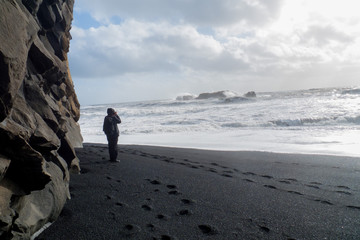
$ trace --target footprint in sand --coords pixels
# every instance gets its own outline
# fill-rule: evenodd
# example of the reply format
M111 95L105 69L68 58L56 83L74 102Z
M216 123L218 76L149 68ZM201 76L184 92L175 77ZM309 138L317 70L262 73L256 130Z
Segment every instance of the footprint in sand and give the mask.
M317 199L313 201L318 202L319 202L326 205L334 205L330 202L325 200Z
M195 203L195 201L194 200L186 199L181 199L181 202L186 205L190 205Z
M262 178L271 179L273 179L273 177L268 175L261 175Z
M250 183L254 183L256 182L250 179L243 179L243 181L250 182Z
M283 180L278 181L281 183L290 184L292 183L289 181Z
M232 178L233 176L229 174L224 174L226 173L220 175L224 177Z
M141 206L141 208L147 211L151 211L152 209L152 207L148 205L145 204Z
M169 191L168 194L171 195L180 195L181 193L179 191L175 190L171 191Z
M214 235L218 234L218 230L214 227L209 225L198 225L198 227L201 231L203 234L208 235Z
M310 184L317 185L323 185L321 183L317 182L310 182Z
M192 215L192 212L190 210L184 209L177 212L178 217L179 216L188 216Z
M295 191L286 191L289 193L302 196L303 194L299 192Z
M175 185L167 185L167 188L172 189L177 189L177 186Z
M176 240L177 238L166 235L162 235L160 239L161 240ZM153 238L154 240L157 238Z
M347 208L358 210L360 210L360 206L347 206Z
M160 185L161 183L161 182L157 180L154 180L150 181L151 184L156 185Z
M271 232L270 231L270 229L265 226L262 226L260 225L258 226L260 231L267 233Z
M287 179L283 179L285 180L293 182L298 182L298 180L293 178L285 178Z
M127 207L129 206L125 203L120 202L116 202L115 205L121 207Z
M336 191L336 193L338 193L348 195L352 195L352 193L345 191Z
M305 185L305 186L316 189L321 189L317 186L311 185Z
M174 162L170 159L168 158L161 161L163 161L168 163L172 163Z
M156 218L162 220L166 220L170 218L166 215L160 214L159 214L156 216Z
M250 176L256 176L256 174L251 172L244 172L243 175Z
M141 230L142 229L138 226L133 224L128 224L123 227L123 231L126 235L131 236L129 235L133 235L140 232Z
M274 186L270 185L264 185L264 187L272 189L278 189Z

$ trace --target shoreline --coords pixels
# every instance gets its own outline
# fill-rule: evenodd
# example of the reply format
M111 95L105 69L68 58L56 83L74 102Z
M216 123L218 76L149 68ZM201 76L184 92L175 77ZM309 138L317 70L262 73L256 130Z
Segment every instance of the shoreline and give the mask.
M58 220L41 234L37 239L146 239L336 239L358 239L360 235L360 159L351 157L247 151L220 151L136 145L119 145L119 163L109 163L106 144L97 144L85 143L83 149L76 149L83 174L71 176L70 190L72 197L65 206Z
M271 150L267 150L245 149L224 149L220 148L202 147L180 146L173 145L151 144L145 144L141 143L141 144L134 143L128 144L130 143L119 143L118 145L119 147L124 146L135 146L133 147L139 146L159 148L165 148L184 149L188 149L205 151L226 152L257 152L277 154L287 154L304 155L327 156L337 157L354 158L359 158L360 160L360 153L356 154L348 153L349 154L343 153L333 153L316 151L312 152L291 151ZM99 143L85 142L82 144L87 145L99 145L105 147L107 147L107 143Z

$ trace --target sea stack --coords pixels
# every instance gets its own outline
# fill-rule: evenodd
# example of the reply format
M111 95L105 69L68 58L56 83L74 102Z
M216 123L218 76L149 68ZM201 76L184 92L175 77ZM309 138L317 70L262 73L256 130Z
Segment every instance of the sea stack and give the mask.
M69 70L67 54L71 37L70 32L74 0L0 0L0 178L0 239L28 239L48 222L53 222L59 215L66 201L70 197L69 190L69 171L80 172L79 161L73 148L82 146L82 139L79 126L77 122L80 115L78 102Z

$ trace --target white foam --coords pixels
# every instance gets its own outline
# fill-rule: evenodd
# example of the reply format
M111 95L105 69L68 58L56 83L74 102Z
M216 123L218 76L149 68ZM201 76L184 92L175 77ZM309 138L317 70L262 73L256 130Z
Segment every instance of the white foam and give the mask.
M360 132L360 95L341 94L347 89L316 89L305 91L270 93L257 93L257 97L249 101L236 101L228 102L223 99L213 99L182 101L170 100L116 104L112 105L91 106L82 108L80 124L85 142L106 143L106 139L102 131L102 123L108 106L116 109L122 118L120 142L128 144L163 145L171 146L229 150L254 150L322 153L350 155L356 155L360 153L357 140Z

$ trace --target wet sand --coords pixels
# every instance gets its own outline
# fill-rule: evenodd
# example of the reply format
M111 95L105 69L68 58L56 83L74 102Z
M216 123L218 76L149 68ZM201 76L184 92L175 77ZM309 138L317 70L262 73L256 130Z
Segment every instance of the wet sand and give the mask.
M78 240L83 239L111 240L126 239L295 239L360 239L360 158L291 154L279 154L264 152L228 152L144 146L119 146L119 155L120 163L112 163L108 161L107 145L93 144L85 144L83 149L77 150L82 170L81 175L72 175L70 187L72 199L67 202L59 219L37 238L49 240L66 239Z

